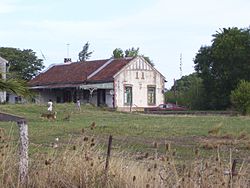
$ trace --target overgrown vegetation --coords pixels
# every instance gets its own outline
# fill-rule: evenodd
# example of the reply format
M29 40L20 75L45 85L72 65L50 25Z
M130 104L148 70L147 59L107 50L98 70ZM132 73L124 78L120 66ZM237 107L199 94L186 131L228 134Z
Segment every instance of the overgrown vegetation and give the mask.
M77 111L75 104L59 104L54 107L58 114L56 121L39 118L41 113L47 110L46 106L40 105L23 105L1 105L1 111L27 117L29 128L29 139L30 143L29 152L30 159L29 172L29 187L152 187L172 187L176 186L185 187L219 187L240 186L245 187L249 186L249 165L247 161L250 154L250 119L246 117L212 116L167 116L134 114L108 111L104 108L100 109L90 106L82 106L82 112ZM0 122L1 132L5 135L1 135L0 187L18 187L17 173L18 171L17 144L18 137L17 128L15 123ZM107 182L104 170L108 137L111 133L113 137L113 145L111 155L111 160ZM230 176L233 159L244 160L237 165L238 176Z
M202 79L198 77L199 76L195 73L194 73L187 76L184 76L180 79L176 81L170 90L171 91L166 92L165 96L166 102L177 103L181 105L185 106L192 110L198 110L205 109L205 107L203 104L203 95L204 90L202 82Z
M159 143L155 142L152 144L151 153L143 152L134 159L126 152L118 152L112 149L111 159L108 171L104 169L106 156L105 151L101 149L103 144L96 137L88 135L84 130L77 138L69 137L66 142L60 139L55 139L54 143L49 151L45 152L40 148L44 147L40 145L35 146L36 152L30 155L29 170L29 180L27 185L21 186L18 180L18 158L16 153L18 153L17 146L11 141L14 139L1 128L0 183L1 187L63 187L71 188L76 187L148 187L183 187L187 188L200 187L247 187L250 185L249 176L250 167L249 163L243 161L238 164L236 170L232 172L232 153L228 151L228 158L225 158L220 155L220 147L213 150L213 154L206 159L202 158L200 149L196 148L192 151L194 158L187 163L184 161L181 163L176 160L178 151L168 142L164 144L164 149L163 153L159 152Z
M81 134L83 128L86 134L94 135L102 142L106 142L108 135L112 134L114 138L114 145L119 150L128 151L132 155L136 155L141 152L144 152L150 149L155 141L159 143L159 152L163 151L165 142L169 142L178 150L177 155L179 160L189 160L193 157L192 152L193 148L199 147L208 141L216 145L221 139L224 143L222 149L221 154L228 152L229 147L238 148L237 156L244 158L250 154L247 148L250 144L248 139L238 139L242 133L250 134L250 119L247 117L211 116L175 116L132 114L117 112L111 112L104 109L100 109L90 106L82 106L82 112L77 112L75 104L56 104L55 109L57 112L57 119L54 121L49 121L40 117L43 112L47 110L46 106L33 104L29 105L0 105L1 112L6 112L25 117L27 117L29 128L29 139L32 145L42 145L44 150L47 150L56 137L67 142L68 135L72 135L72 137L76 137ZM13 126L13 134L17 135L16 125L12 123L0 122L0 127L5 128L7 132ZM218 125L221 125L218 135L210 135L209 131ZM207 157L213 151L200 149L203 157ZM94 122L96 127L92 130L88 127ZM223 139L227 135L231 135L230 139ZM31 146L31 152L33 150Z
M239 111L244 115L249 114L250 112L250 82L249 82L242 80L238 85L236 89L232 91L231 95L231 99L232 103L238 111Z

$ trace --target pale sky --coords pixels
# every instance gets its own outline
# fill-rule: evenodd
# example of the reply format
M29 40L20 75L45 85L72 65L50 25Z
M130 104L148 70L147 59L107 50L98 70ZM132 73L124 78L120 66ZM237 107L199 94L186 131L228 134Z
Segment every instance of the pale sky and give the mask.
M46 58L44 61L46 68L51 64L63 62L63 58L67 56L67 44L69 44L69 55L75 62L78 58L78 54L84 44L89 40L90 46L90 51L94 51L91 60L110 58L114 49L117 48L127 49L133 47L140 47L140 53L150 57L153 61L156 67L167 79L166 87L171 88L174 79L180 79L180 54L182 54L182 75L187 75L194 72L194 67L193 60L200 47L211 44L212 35L221 28L234 27L245 28L250 26L250 0L153 0L0 0L0 47L13 47L23 49L31 49L37 52L37 56L42 59L42 52Z

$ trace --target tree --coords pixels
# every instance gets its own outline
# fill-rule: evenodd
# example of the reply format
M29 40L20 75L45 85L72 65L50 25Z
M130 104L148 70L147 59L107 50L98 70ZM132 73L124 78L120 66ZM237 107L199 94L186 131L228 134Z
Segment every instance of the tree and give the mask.
M166 92L165 97L168 103L169 102L175 103L176 102L181 105L189 107L190 109L194 109L198 110L200 109L204 109L202 97L204 89L203 88L202 79L198 77L197 73L192 73L192 74L185 76L178 80L176 80L170 91Z
M115 58L123 58L124 56L123 50L120 48L115 48L117 49L113 50L113 54L112 57Z
M20 49L15 48L11 48L1 47L0 50L0 56L9 61L9 65L10 63L9 72L17 74L19 77L27 81L38 75L40 71L44 68L43 61L43 60L38 58L33 50L29 49L20 50Z
M246 80L241 80L238 85L236 89L231 92L231 101L235 108L244 115L249 114L250 112L250 82L244 81Z
M250 79L250 29L239 29L235 27L234 28L222 29L220 31L213 35L212 45L207 47L201 47L199 51L194 60L195 65L195 69L204 82L204 87L205 91L207 108L212 109L225 109L230 106L230 95L232 90L236 88L238 82L243 79L249 81Z
M141 55L139 53L139 48L137 48L131 47L133 48L126 49L125 52L125 57L135 57L140 55L141 56L150 64L153 66L154 66L154 64L152 60L147 56ZM124 57L124 53L122 49L121 48L117 48L114 50L113 51L112 57L115 58L122 58Z
M32 95L28 88L27 83L26 81L14 78L10 78L6 80L2 79L0 79L0 91L4 91L16 94L20 96L27 97L32 96Z
M91 56L91 53L92 55L93 51L92 52L88 52L89 50L89 45L90 45L88 41L83 47L82 51L80 51L78 55L79 57L79 61L84 61L88 60Z
M153 62L148 56L142 55L141 55L147 62L153 66L155 66Z
M214 85L215 87L216 82L215 81L211 75L211 68L210 64L212 64L211 51L212 51L211 47L207 46L203 46L205 47L201 47L197 54L195 59L194 62L196 64L195 66L195 70L196 70L198 75L203 81L203 87L205 92L203 94L203 103L206 107L206 109L215 109L217 102L215 101L216 97L213 98L213 96L215 96L216 91Z
M125 57L135 57L139 55L139 48L136 49L133 47L130 49L125 50Z

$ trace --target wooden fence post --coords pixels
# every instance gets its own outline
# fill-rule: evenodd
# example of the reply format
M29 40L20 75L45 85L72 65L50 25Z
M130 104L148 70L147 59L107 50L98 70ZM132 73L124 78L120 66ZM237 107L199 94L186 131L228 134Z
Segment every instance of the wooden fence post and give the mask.
M108 174L109 162L111 153L112 141L112 135L110 135L109 138L108 143L108 147L106 159L105 168L105 176L104 183L104 187L107 187L108 178Z
M17 121L17 122L19 129L20 140L19 153L19 158L20 156L19 163L19 179L21 184L23 184L27 183L28 179L28 126L26 120L19 120L21 121Z
M112 140L112 135L109 136L108 147L107 154L105 168L106 173L107 173L109 165L109 161L111 152Z

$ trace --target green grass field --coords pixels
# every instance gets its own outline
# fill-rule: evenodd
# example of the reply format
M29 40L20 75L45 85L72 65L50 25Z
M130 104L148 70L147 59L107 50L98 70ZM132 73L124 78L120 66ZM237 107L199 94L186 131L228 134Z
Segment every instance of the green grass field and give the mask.
M55 138L59 138L61 145L65 144L69 142L73 143L75 138L79 137L82 134L95 137L99 144L105 147L109 135L113 135L114 140L113 151L124 151L133 157L140 153L150 152L154 152L153 143L157 142L159 146L158 153L164 153L165 144L170 143L172 149L176 150L177 158L189 160L194 157L194 150L198 147L202 157L208 157L220 148L221 155L228 156L230 149L233 153L233 157L238 158L244 158L250 155L250 117L234 116L236 117L222 116L177 116L173 115L169 116L163 115L149 115L134 113L113 112L103 109L90 106L82 106L82 112L77 112L74 104L59 104L54 108L57 112L57 119L54 121L45 120L40 117L42 112L46 111L47 107L40 105L23 105L0 105L0 111L17 115L27 118L29 127L30 153L34 153L38 145L40 149L49 150L51 147L51 143L55 142ZM0 127L5 129L8 134L14 135L15 140L18 140L17 128L16 124L11 122L0 122ZM62 120L70 113L70 121ZM90 125L95 122L96 126L92 131Z

